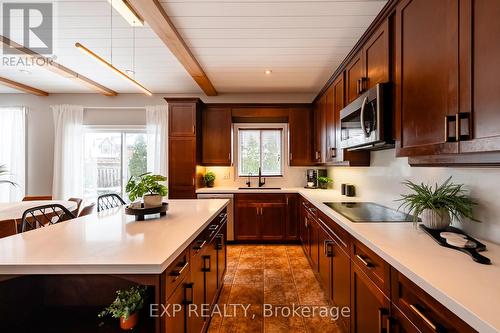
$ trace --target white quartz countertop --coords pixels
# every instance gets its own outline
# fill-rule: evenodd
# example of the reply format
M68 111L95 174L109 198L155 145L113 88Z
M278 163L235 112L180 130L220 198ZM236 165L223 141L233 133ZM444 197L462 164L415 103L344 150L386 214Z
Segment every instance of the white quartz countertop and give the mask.
M419 228L415 228L412 223L354 223L344 217L327 206L322 202L359 201L359 199L341 196L339 192L334 190L316 190L300 188L286 188L280 193L299 193L351 234L366 245L395 268L479 332L484 333L500 332L500 245L480 240L487 245L487 251L480 253L492 260L492 265L482 265L475 262L466 254L458 251L442 247L435 242L432 238ZM200 189L197 193L248 193L249 190L239 190L235 188L213 188L211 189ZM267 193L272 190L256 190L260 193Z
M125 215L123 206L47 227L0 239L0 274L6 275L27 274L161 274L175 259L224 208L228 203L228 199L216 199L214 200L170 200L168 213L165 217L136 222L133 216Z

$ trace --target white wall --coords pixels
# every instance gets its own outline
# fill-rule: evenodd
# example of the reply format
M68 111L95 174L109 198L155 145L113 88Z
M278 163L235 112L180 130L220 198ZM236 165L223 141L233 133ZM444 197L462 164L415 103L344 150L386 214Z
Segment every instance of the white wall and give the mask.
M52 177L53 163L54 131L52 113L49 105L62 104L77 104L86 107L140 107L165 103L163 97L200 97L204 102L213 103L308 103L315 97L311 94L224 94L214 97L187 95L159 94L149 97L142 94L120 94L115 97L108 97L97 94L52 94L47 97L41 97L25 94L0 94L0 106L17 105L27 106L29 110L27 129L28 133L27 144L27 184L26 195L44 195L52 193ZM119 117L124 117L122 112ZM121 110L115 110L118 114Z
M462 224L463 228L473 235L500 244L500 206L499 202L500 194L500 168L479 168L409 167L407 158L395 158L395 150L371 152L371 166L362 168L332 167L328 169L329 176L334 179L334 188L340 190L341 183L348 183L356 185L356 195L363 200L377 202L397 209L401 203L395 202L402 193L408 193L407 189L401 184L404 180L408 179L418 183L423 182L431 184L440 183L452 175L454 183L464 183L470 191L472 197L480 204L475 211L475 215L482 223L469 222Z

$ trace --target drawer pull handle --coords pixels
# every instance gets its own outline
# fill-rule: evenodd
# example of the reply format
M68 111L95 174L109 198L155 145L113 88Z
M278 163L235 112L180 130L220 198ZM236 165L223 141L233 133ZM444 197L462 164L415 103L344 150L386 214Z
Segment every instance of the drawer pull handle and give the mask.
M211 257L209 256L204 256L203 259L203 267L202 271L205 272L211 272ZM207 261L208 259L208 265L206 265Z
M177 279L189 265L189 262L185 262L182 267L177 270L175 270L170 273L171 276L175 276L176 278L174 279Z
M409 306L433 331L437 331L437 326L430 320L418 309L416 305L410 304Z
M194 292L193 291L193 287L194 283L187 283L184 287L184 304L188 305L193 303L193 296ZM190 295L189 299L187 296L188 294L187 290L190 289Z
M373 265L361 256L358 253L356 256L366 267L371 268L373 267Z
M325 240L324 243L324 255L329 258L334 257L335 255L333 249L333 241L331 240Z
M206 240L202 240L204 241L198 241L194 247L193 248L193 249L198 251L202 249L205 245L206 244Z
M218 225L212 225L208 227L208 230L212 231L217 229L218 227Z
M379 316L378 325L378 329L379 333L383 333L384 331L383 325L384 319L383 317L388 315L388 310L384 308L379 308L378 311L378 318Z

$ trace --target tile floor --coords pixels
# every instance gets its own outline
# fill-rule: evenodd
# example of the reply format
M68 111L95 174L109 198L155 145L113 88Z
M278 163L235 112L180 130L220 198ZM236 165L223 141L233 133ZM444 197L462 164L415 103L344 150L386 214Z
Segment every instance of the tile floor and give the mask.
M228 268L225 280L225 284L219 299L219 308L232 304L250 304L246 317L243 308L239 307L234 311L232 307L226 313L227 317L215 315L212 319L208 332L213 333L259 332L272 333L284 332L289 333L333 333L340 332L337 327L335 321L320 315L308 317L304 316L287 316L286 310L276 315L265 315L264 304L268 307L272 306L273 311L284 308L292 309L292 306L327 306L328 302L303 252L301 246L297 245L228 245Z

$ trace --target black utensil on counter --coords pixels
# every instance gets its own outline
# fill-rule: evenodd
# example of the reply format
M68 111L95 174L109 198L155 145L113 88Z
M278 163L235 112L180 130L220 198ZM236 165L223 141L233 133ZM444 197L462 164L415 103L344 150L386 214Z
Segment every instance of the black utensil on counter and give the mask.
M486 245L467 235L459 229L450 226L443 230L438 230L430 229L426 227L422 224L420 224L420 228L421 228L428 234L439 244L444 247L453 249L469 254L475 262L488 265L491 264L491 260L488 258L478 253L486 250ZM468 246L461 247L450 245L445 238L440 235L443 232L449 232L459 234L463 236L467 241L475 244L475 247L466 247Z

